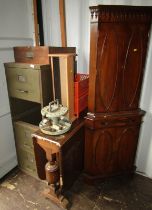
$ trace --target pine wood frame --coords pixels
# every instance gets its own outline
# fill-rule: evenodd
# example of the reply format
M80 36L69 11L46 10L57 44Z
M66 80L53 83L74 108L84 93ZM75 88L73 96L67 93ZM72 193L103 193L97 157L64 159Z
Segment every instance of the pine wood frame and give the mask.
M67 43L66 28L66 24L65 9L65 1L63 0L59 0L59 7L60 19L60 23L61 37L61 41L62 47L67 47ZM34 21L34 25L35 45L38 46L39 46L39 31L38 26L37 11L37 0L33 0L33 9Z
M34 34L35 42L35 46L39 46L39 32L38 34L39 31L38 26L37 11L37 0L33 0L33 9L34 23Z
M60 20L61 37L62 48L63 47L67 47L67 43L66 28L66 24L65 9L65 0L59 0L59 6Z

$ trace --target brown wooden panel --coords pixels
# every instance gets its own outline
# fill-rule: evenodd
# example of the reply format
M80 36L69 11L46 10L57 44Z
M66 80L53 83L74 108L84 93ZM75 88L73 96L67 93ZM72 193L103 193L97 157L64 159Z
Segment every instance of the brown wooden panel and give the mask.
M85 173L92 174L93 174L95 170L95 166L93 156L93 146L94 130L92 129L88 129L86 126L85 129L85 145L84 149L85 147L84 162L84 167Z
M48 64L50 63L48 55L50 53L74 53L76 52L76 48L74 47L56 47L38 46L28 46L22 47L22 46L20 47L14 47L14 54L15 62L38 64Z
M100 128L90 127L88 125L89 118L86 119L85 124L86 125L85 132L85 173L92 176L97 177L105 177L113 175L120 174L124 172L131 172L134 166L134 162L138 139L141 121L141 117L137 116L131 118L126 116L126 118L119 116L119 120L114 121L109 119L106 121L113 121L113 123L107 125ZM125 122L125 124L119 123L116 121ZM90 119L90 121L96 121L96 119ZM134 119L133 121L129 121L129 119ZM138 118L138 124L136 121Z
M138 108L145 62L147 48L148 36L150 28L150 21L151 17L150 12L152 8L144 7L134 7L110 6L104 5L97 7L91 7L91 20L90 65L89 97L88 106L88 110L91 112L116 112L126 110L134 110Z
M96 114L91 113L87 113L87 115L85 118L85 127L92 129L100 129L112 127L120 127L129 125L130 126L135 125L139 125L141 122L142 117L144 116L145 112L139 109L138 110L132 111L125 111L109 113L94 113Z
M99 132L97 136L95 135L94 143L93 148L93 153L94 163L97 169L98 173L106 173L110 170L112 165L113 165L113 146L114 142L113 137L110 131L106 130L103 130ZM97 135L97 132L96 133Z
M142 80L145 61L147 45L148 33L148 29L147 25L135 24L137 25L131 24L133 25L128 26L126 33L128 36L126 40L125 52L124 55L125 55L122 66L123 66L122 71L122 88L121 86L122 93L121 93L123 98L122 99L123 103L120 108L123 110L132 110L137 108L138 106L140 94L141 84Z
M122 170L132 169L132 168L134 164L135 155L137 146L139 131L139 126L135 127L133 127L125 128L121 129L121 131L118 137L118 145L119 143L117 156L118 160L118 168Z
M132 24L124 26L124 24L120 23L115 24L109 23L104 23L99 26L98 51L97 60L97 71L95 85L96 83L95 92L95 112L108 112L124 110L133 110L138 107L141 85L143 74L147 45L148 33L148 26L146 25Z
M86 117L85 124L86 133L85 134L85 170L87 177L91 179L119 174L126 172L131 173L133 168L135 154L138 140L138 136L142 117L145 114L138 109L145 62L150 25L152 17L152 7L119 6L109 5L100 5L95 7L90 8L91 12L90 57L89 94L88 99L88 110L89 112Z
M59 0L59 5L60 19L60 26L61 34L62 46L65 47L67 46L67 42L66 29L66 24L65 9L65 1L63 0Z
M32 47L34 46L30 46L28 47L14 47L14 54L15 62L27 63L38 64L49 64L49 58L48 56L49 52L49 48L44 46L39 47L41 46Z
M92 6L90 7L91 15L91 21L98 20L99 18L99 22L110 22L114 23L121 22L139 23L149 23L151 22L152 14L152 7L148 6L134 6L116 5L99 5L97 6Z
M109 129L96 130L98 129L94 130L86 129L85 138L85 173L89 174L93 176L99 176L99 175L103 177L110 175L112 175L116 170L116 158L115 153L116 141L115 141L117 129L111 128L107 128Z
M96 86L96 107L95 111L97 112L118 111L119 107L119 92L120 88L119 85L121 80L120 75L121 58L122 50L119 35L123 34L123 31L120 24L115 25L108 23L104 23L99 26L98 48L97 61L97 65Z
M62 149L61 147L62 159L62 163L61 163L63 179L63 185L64 189L69 188L80 174L82 171L84 167L84 127L81 128L81 129L70 138L67 144L63 145Z
M88 110L91 112L95 112L95 100L96 96L94 95L96 94L95 91L96 82L95 84L96 78L96 67L97 51L97 47L98 31L98 24L96 23L92 23L90 27L91 32L90 37L91 42L90 43L90 60L89 77L89 99L91 100L88 100Z

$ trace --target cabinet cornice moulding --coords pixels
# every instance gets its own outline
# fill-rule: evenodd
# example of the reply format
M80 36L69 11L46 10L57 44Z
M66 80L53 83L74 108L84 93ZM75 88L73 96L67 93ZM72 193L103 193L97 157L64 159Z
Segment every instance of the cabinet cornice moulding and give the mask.
M130 22L128 21L137 22L143 22L143 23L147 22L151 22L152 16L152 7L144 6L132 6L108 5L99 5L97 6L92 6L90 7L91 17L91 22L95 22L99 20L99 21L104 22Z

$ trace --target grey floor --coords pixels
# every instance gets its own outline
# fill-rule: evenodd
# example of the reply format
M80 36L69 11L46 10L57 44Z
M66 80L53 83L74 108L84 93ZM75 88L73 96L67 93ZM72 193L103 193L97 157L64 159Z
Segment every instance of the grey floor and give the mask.
M128 178L122 177L116 178L112 178L103 182L98 182L91 186L84 183L82 177L74 183L73 187L67 192L67 196L72 203L71 210L121 210L125 209L130 210L152 210L152 180L136 174L133 178ZM22 172L17 169L15 169L8 175L3 179L0 180L0 210L48 210L59 210L60 208L55 205L50 201L44 198L41 193L43 189L47 187L46 183L38 180Z

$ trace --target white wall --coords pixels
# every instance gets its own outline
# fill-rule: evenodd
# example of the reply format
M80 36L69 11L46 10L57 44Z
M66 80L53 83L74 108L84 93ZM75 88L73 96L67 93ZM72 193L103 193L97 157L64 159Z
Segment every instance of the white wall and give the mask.
M87 33L89 25L89 1L87 0L79 0L75 1L71 0L65 0L66 8L66 15L67 35L67 43L69 47L71 46L75 46L77 50L78 57L77 58L78 62L78 66L77 68L78 72L84 72L84 73L89 71L88 59L89 55L89 46L88 44L89 40L89 36L85 36L89 34L90 33Z
M144 123L143 123L141 132L138 150L136 163L137 165L137 170L147 176L151 178L152 178L152 69L151 71L152 63L152 26L151 28L151 34L150 38L148 55L147 57L146 68L142 91L140 106L142 109L146 111L146 114L144 118Z
M0 36L3 37L10 37L27 38L31 38L32 31L32 27L29 27L29 25L31 26L29 19L28 5L27 0L14 0L12 1L8 0L1 0L0 3L0 17L1 15L0 22L1 29L0 32Z
M126 5L141 6L150 6L152 5L152 1L150 0L144 0L146 1L140 0L87 0L90 2L90 6L93 6L101 4L106 5Z
M60 24L59 7L59 0L43 0L42 3L42 10L43 18L44 36L44 41L45 45L50 46L61 46L61 39Z
M14 61L13 46L22 46L33 45L34 43L33 39L34 35L34 28L32 12L32 0L12 0L14 1L6 0L0 0L0 177L2 176L14 167L17 163L15 147L13 131L10 112L8 96L7 89L6 80L5 76L4 63Z
M12 115L8 114L1 117L0 118L0 178L4 176L7 173L13 168L17 165L16 151L15 149L14 138L12 125L11 116Z
M4 67L3 63L7 62L14 61L13 48L14 46L33 45L34 29L33 19L32 14L32 0L13 0L10 4L10 0L0 0L0 80L0 98L4 100L0 100L0 115L5 114L9 112L8 99L6 87L5 74Z
M89 47L88 43L89 41L89 37L84 36L89 26L89 1L87 0L75 0L77 1L71 0L65 0L66 25L67 33L67 46L70 47L76 47L78 56L77 58L78 62L78 71L81 72L87 72L89 68L88 69L88 64L89 50L88 52ZM61 35L60 26L59 5L59 0L43 0L42 3L43 19L44 33L44 37L45 45L52 46L61 46ZM88 39L87 43L84 39Z

